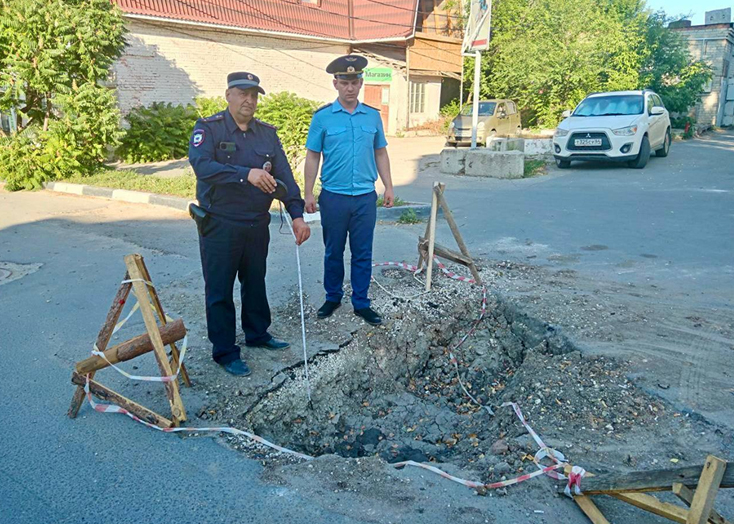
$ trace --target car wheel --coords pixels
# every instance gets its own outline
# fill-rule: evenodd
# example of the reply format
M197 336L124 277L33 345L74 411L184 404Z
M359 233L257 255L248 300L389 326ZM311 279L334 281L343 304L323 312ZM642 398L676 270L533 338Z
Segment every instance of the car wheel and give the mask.
M637 169L641 169L645 167L650 157L650 145L648 137L644 136L642 140L639 153L636 159L629 162L629 167Z
M556 158L555 157L555 162L558 168L565 169L569 168L571 165L571 161L569 160L564 160Z
M662 148L658 149L655 153L657 157L666 157L668 156L671 144L671 134L669 128L666 132L664 143Z

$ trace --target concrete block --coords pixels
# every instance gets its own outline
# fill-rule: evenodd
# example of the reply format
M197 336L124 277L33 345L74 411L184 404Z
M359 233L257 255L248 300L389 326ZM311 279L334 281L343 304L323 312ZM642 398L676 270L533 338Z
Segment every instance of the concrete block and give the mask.
M476 176L513 179L514 178L522 178L524 174L524 164L525 156L523 152L519 151L513 151L499 152L483 150L471 150L466 154L465 167L465 174L468 176Z
M722 126L727 127L734 125L734 116L725 116L722 120Z
M495 138L487 139L486 148L491 151L501 152L506 151L524 151L524 139L520 138Z
M469 149L463 148L444 148L440 155L440 172L448 174L463 174L464 171L465 157Z
M118 189L113 191L112 196L113 199L123 201L135 203L144 203L146 204L150 202L151 193Z
M56 182L52 184L48 184L47 188L53 191L72 194L81 195L83 194L83 185L77 184Z
M100 197L111 198L114 190L109 188L100 187L92 186L83 186L83 194L86 196L93 196Z
M734 101L734 84L728 86L727 90L726 99L728 101Z
M188 211L188 204L190 200L185 198L166 195L150 194L149 201L148 203L156 205L164 206L184 211Z
M544 156L552 154L552 139L548 138L549 139L525 139L524 148L524 152L526 156Z
M732 102L727 102L724 106L724 116L734 116L734 101L730 101Z

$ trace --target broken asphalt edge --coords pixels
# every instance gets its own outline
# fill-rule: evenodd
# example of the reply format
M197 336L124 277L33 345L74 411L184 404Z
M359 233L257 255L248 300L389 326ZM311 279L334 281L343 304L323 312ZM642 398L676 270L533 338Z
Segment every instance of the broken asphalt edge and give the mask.
M75 195L97 197L126 202L161 206L183 211L188 211L188 205L192 200L186 198L147 192L108 188L88 185L62 182L49 182L44 184L44 188L49 191ZM426 219L430 216L430 204L418 203L413 203L391 208L377 207L377 219L384 221L396 221L406 209L413 209L419 218ZM305 222L314 223L320 223L320 212L314 213L304 213ZM272 217L279 217L279 212L271 209L270 213ZM437 211L441 215L441 208Z

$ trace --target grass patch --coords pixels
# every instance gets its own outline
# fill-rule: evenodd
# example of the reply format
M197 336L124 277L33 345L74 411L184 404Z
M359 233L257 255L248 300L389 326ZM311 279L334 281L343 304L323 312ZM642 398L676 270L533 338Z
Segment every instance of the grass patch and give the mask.
M421 222L421 219L417 216L416 212L413 208L409 208L402 212L400 216L397 221L397 223L402 224L416 224Z
M545 174L546 170L546 165L545 161L541 160L526 160L524 164L524 171L523 178L528 178L538 176Z
M399 198L400 197L395 196L393 205L396 206L402 206L407 204L407 202ZM383 207L384 205L384 198L383 196L379 196L377 200L377 207Z
M161 177L153 175L141 175L132 170L103 169L90 176L76 176L62 180L64 182L116 189L121 189L154 193L194 199L196 194L196 178L193 174L170 177Z

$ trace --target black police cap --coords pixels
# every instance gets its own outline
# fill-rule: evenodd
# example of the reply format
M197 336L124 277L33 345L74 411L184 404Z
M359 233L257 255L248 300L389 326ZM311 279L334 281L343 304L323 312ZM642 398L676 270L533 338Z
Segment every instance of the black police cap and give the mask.
M365 57L358 55L345 55L334 60L326 67L326 72L332 74L337 78L348 79L361 78L364 69L367 65L368 61Z
M232 88L236 87L243 90L251 88L256 88L258 92L264 95L265 93L264 89L259 85L260 81L256 75L248 72L232 72L227 77L227 87Z

